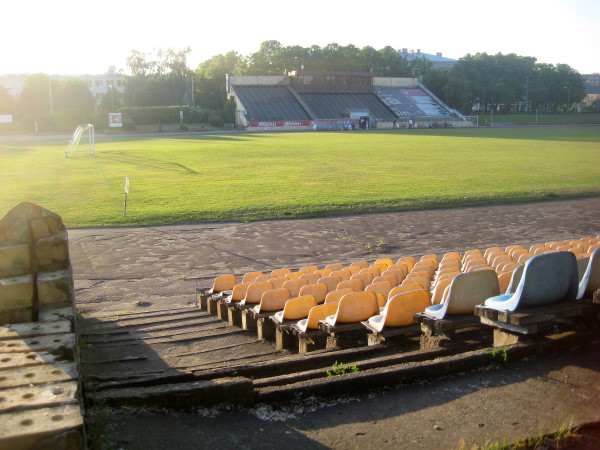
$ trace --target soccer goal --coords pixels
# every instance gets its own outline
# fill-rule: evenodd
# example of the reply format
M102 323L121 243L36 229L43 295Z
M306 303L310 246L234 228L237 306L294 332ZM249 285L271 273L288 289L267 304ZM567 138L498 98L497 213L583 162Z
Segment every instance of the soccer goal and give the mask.
M74 152L78 150L81 147L86 145L86 137L89 150L88 156L95 156L94 130L94 126L91 124L82 124L77 127L65 152L65 158L72 156ZM82 136L84 139L83 143L81 142Z

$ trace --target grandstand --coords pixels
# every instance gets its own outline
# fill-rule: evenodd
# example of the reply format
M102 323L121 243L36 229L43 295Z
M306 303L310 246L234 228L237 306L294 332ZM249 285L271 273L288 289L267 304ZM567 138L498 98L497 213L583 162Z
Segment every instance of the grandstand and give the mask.
M446 105L415 78L390 78L378 77L372 72L321 72L304 70L290 73L284 76L249 76L239 77L227 76L227 86L228 96L236 100L236 126L252 129L276 128L287 129L321 129L390 128L407 126L410 120L418 127L455 126L473 126L471 122L459 113Z

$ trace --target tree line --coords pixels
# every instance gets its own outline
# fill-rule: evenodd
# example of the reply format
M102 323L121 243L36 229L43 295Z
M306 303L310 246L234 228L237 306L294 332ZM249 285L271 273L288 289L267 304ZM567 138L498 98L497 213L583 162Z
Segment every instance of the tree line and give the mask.
M121 72L126 88L123 104L112 91L103 97L98 108L85 81L71 80L60 83L43 74L32 75L26 80L23 91L17 99L12 99L5 89L0 88L0 115L5 111L14 113L22 122L44 124L45 128L72 129L74 124L85 122L101 124L106 123L106 113L119 107L148 107L186 105L196 109L200 121L209 118L216 125L233 121L234 105L226 99L225 75L282 75L293 70L330 71L353 71L372 72L383 77L405 77L420 76L427 87L450 106L464 113L471 114L474 107L479 111L525 111L554 112L570 110L585 97L584 79L576 70L565 64L554 65L538 63L535 57L526 56L480 53L462 56L451 70L434 69L431 61L424 58L409 59L389 45L380 49L333 43L323 46L284 46L276 40L262 42L257 52L244 56L234 51L213 56L192 69L187 64L190 47L179 49L160 49L149 54L133 49L126 60L128 74ZM108 72L117 73L112 65Z

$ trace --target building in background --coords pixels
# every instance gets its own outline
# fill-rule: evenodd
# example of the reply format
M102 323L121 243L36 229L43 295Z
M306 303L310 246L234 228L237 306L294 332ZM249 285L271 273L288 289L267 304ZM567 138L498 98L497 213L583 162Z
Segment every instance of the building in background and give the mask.
M125 91L125 84L121 75L115 74L103 74L101 75L49 75L51 79L61 82L76 79L86 81L98 107L103 96L109 94L111 88L115 90L115 97L122 105ZM5 75L0 75L0 86L5 87L16 100L23 90L25 80L32 74L7 74Z
M437 52L435 55L427 53L423 53L420 49L408 51L407 47L402 49L397 52L404 57L407 61L411 62L419 58L425 59L432 62L432 69L446 70L450 70L457 62L457 60L449 58L442 56L442 52Z

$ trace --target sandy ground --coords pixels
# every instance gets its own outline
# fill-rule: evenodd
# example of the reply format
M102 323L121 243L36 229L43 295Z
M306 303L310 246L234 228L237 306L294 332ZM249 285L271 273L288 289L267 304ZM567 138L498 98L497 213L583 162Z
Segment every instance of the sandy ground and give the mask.
M287 267L394 257L566 239L600 234L600 197L579 199L454 209L446 209L300 220L166 226L139 228L80 229L69 231L78 307L84 314L99 314L114 309L137 308L141 301L145 306L184 306L194 301L195 276L201 286L208 286L215 275ZM495 441L506 442L554 430L562 426L600 420L600 345L596 344L564 354L541 356L493 370L470 373L429 384L394 388L372 395L326 403L306 402L276 410L267 405L245 410L201 411L190 413L119 411L109 415L104 437L108 442L128 448L303 448L454 448Z

